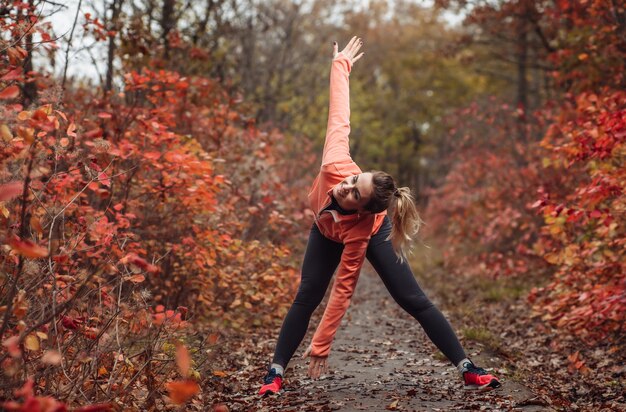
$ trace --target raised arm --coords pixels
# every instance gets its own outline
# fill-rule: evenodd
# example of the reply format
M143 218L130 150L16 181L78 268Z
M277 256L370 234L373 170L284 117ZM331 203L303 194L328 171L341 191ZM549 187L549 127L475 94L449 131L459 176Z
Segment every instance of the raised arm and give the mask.
M350 122L349 79L349 74L353 65L364 53L357 54L362 45L361 39L354 36L343 50L338 54L338 45L334 42L333 57L330 76L330 88L329 111L328 121L322 160L322 164L327 164L350 159L349 146Z

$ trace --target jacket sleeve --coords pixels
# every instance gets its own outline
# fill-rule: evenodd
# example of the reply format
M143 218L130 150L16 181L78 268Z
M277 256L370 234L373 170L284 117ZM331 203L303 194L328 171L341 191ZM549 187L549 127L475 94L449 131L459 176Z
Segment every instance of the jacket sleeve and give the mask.
M322 165L341 161L350 160L349 146L350 120L349 81L349 74L351 70L351 61L344 55L340 52L332 62L330 77L330 88L329 113L322 160Z
M363 263L368 242L361 242L347 243L344 248L339 269L336 274L329 301L327 305L321 321L313 337L311 345L311 356L324 357L328 356L335 334L348 307L359 277L361 267Z

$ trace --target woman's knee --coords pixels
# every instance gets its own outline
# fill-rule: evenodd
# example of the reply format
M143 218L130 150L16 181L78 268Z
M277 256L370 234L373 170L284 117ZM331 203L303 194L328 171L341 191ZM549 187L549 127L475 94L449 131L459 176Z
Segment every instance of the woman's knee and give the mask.
M325 289L319 285L314 284L311 282L302 282L299 287L298 291L294 300L294 304L298 304L310 307L314 309L320 304L323 298L325 293Z
M434 306L434 304L422 293L416 294L402 294L399 296L394 296L395 300L402 308L413 316L416 316L422 312Z

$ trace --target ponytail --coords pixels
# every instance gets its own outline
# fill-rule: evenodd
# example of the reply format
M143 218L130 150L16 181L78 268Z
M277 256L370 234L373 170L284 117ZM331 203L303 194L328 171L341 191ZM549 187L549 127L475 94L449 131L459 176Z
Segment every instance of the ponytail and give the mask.
M414 199L408 187L397 188L394 180L389 174L379 171L372 171L373 193L372 197L368 203L364 208L373 213L379 213L391 207L392 230L387 240L391 240L393 248L401 262L411 253L411 245L413 236L417 233L420 227L423 222L420 217L416 208Z
M397 188L391 201L392 211L392 229L388 239L391 240L394 249L401 262L412 252L412 240L419 230L423 222L420 217L416 208L414 199L408 187Z

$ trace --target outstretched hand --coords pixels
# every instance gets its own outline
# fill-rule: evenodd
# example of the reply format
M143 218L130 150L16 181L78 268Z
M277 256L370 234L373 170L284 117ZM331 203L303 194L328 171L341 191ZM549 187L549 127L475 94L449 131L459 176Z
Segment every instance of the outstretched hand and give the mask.
M353 64L361 58L364 54L364 52L358 53L363 44L362 38L358 38L355 35L341 52L345 56L350 60L351 64ZM338 45L335 41L333 44L333 59L335 59L339 53L338 50Z
M323 357L311 356L310 355L312 349L310 345L305 351L302 357L304 359L310 356L310 361L308 371L308 376L313 379L318 379L321 374L329 372L328 371L327 357Z

